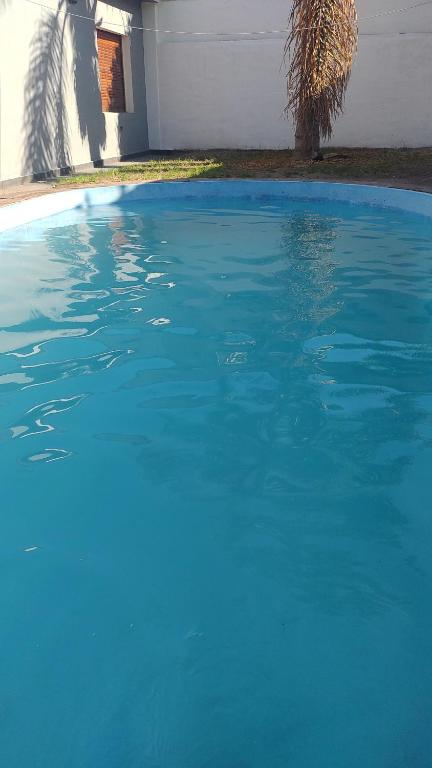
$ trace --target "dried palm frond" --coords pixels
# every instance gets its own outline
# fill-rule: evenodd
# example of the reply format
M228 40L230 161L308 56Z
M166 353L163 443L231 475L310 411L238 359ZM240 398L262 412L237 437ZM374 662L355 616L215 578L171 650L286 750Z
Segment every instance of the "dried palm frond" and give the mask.
M326 138L331 137L334 118L342 112L345 93L357 45L358 32L355 0L294 0L290 18L290 31L285 48L285 55L290 57L290 64L288 74L288 98L287 111L292 112L297 125L302 127L303 132L317 133Z

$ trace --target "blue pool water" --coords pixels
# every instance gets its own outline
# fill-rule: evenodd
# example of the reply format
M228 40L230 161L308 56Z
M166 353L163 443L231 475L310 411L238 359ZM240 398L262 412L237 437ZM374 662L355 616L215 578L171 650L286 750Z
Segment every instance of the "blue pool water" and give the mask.
M420 216L341 203L228 199L126 204L67 213L2 236L0 262L0 449L1 463L0 548L0 763L8 768L429 768L432 764L430 709L432 690L432 221Z

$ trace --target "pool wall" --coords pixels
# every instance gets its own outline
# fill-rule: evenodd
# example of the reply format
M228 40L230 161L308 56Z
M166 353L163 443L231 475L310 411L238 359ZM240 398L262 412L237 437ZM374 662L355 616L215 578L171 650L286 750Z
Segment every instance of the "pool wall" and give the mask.
M313 181L241 180L198 180L194 181L162 182L150 182L139 184L107 186L76 189L50 194L4 207L0 209L0 233L68 210L84 209L96 205L104 205L126 201L145 201L175 198L216 197L278 197L315 200L324 199L396 209L432 217L432 194L408 190L357 184L349 184Z

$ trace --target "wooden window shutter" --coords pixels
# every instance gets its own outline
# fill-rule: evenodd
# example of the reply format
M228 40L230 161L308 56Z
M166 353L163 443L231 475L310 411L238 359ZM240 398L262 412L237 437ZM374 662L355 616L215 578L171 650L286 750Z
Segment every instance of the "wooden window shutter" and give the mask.
M125 93L123 68L122 39L120 35L102 30L97 30L97 40L99 64L102 112L125 112Z

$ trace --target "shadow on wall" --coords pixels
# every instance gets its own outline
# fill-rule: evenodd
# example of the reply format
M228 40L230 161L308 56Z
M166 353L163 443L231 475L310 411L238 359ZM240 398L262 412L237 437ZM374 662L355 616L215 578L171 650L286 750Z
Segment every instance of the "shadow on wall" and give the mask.
M106 143L105 119L101 110L98 71L98 58L94 25L88 21L68 14L68 0L60 0L56 12L42 11L38 27L31 41L28 73L25 85L24 139L23 175L32 175L33 179L53 174L54 169L66 174L72 168L70 140L71 128L67 105L69 104L75 121L73 105L75 99L81 141L88 144L88 154L93 162L97 162ZM80 6L79 13L95 20L96 0L84 0L84 4ZM70 73L72 69L74 97L71 92Z

